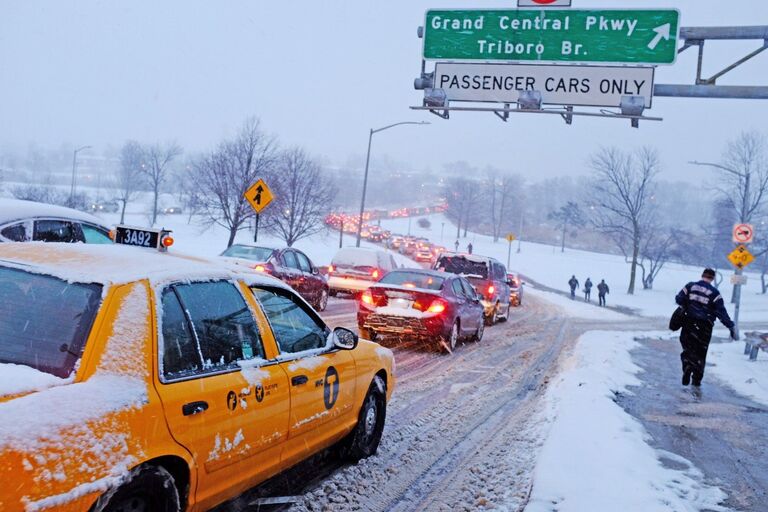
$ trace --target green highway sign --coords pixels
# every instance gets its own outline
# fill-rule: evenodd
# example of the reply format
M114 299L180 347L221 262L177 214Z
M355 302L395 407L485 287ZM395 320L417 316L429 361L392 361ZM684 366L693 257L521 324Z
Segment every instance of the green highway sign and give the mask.
M638 9L544 9L505 10L485 9L449 10L436 9L427 11L423 39L423 57L428 60L503 61L541 61L595 63L672 64L677 56L677 39L679 27L679 11L675 9L642 10Z

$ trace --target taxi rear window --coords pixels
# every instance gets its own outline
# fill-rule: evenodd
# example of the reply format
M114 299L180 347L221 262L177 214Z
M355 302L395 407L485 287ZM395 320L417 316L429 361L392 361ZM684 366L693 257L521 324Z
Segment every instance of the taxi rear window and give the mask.
M25 365L64 378L70 376L82 352L100 303L102 285L69 283L51 276L30 273L19 269L0 267L0 362Z

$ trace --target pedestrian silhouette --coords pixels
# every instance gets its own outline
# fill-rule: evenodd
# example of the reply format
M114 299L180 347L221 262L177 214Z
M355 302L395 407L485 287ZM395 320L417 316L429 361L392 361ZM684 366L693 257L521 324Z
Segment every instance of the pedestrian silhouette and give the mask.
M570 286L571 298L575 300L575 292L579 285L579 281L575 278L575 275L572 275L572 276L568 282L569 288Z
M590 278L588 277L584 283L584 287L585 301L589 303L591 296L591 289L593 285Z
M600 283L597 285L599 302L599 306L606 306L606 296L609 292L609 288L607 284L603 278Z
M460 243L459 243L458 239L457 239L454 244L455 248L455 252L458 252L459 247Z
M471 242L467 244L467 250L468 254L472 254L473 248L473 246Z

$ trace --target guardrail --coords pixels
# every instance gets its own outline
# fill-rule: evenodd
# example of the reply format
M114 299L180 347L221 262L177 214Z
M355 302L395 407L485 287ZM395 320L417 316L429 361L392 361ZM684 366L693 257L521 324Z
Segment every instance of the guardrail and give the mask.
M759 350L762 349L768 352L768 333L752 332L747 332L745 335L745 344L744 355L749 355L749 361L756 361Z

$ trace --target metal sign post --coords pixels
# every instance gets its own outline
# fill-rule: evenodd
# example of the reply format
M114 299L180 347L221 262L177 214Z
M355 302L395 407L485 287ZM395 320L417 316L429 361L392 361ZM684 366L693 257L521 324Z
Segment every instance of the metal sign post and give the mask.
M737 283L735 283L734 296L735 307L734 311L734 329L737 339L739 336L739 321L740 305L742 281L743 268L750 264L755 258L744 245L738 245L727 257L736 268L735 274Z
M508 242L508 246L507 265L507 270L509 270L510 263L511 259L511 253L512 243L515 239L515 235L512 233L508 233L505 238Z
M274 198L272 192L263 179L260 179L255 183L245 192L244 197L250 204L256 213L255 220L254 242L258 242L258 236L260 217L260 212L270 204Z

